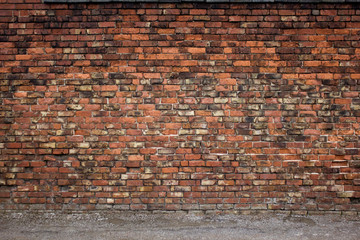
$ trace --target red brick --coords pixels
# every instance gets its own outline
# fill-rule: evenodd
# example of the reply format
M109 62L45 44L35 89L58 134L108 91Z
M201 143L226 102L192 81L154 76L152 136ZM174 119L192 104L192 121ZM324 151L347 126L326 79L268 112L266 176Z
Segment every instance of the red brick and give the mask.
M236 61L232 64L235 66L250 66L250 61Z
M207 51L206 50L205 48L200 48L190 47L187 49L189 53L196 54L203 54Z
M191 9L190 11L190 15L206 15L207 11L206 9Z
M305 129L304 134L307 135L320 135L320 131L319 130L311 129Z
M139 5L136 9L126 5L105 3L85 5L79 10L67 4L38 4L41 0L24 0L11 3L0 3L1 24L9 27L0 34L1 81L0 136L0 185L8 186L0 195L0 209L29 209L33 203L58 210L68 203L79 209L102 209L109 204L126 209L192 210L207 209L211 210L254 209L295 211L358 211L358 205L354 198L360 196L357 161L359 144L356 137L360 134L359 75L356 70L360 50L355 38L359 29L356 6L331 3L300 9L300 4L282 5L278 3L251 5L226 3L209 8L192 3L178 5L171 3ZM48 21L46 14L49 10L61 17ZM290 203L282 201L289 196L294 200ZM35 14L43 20L33 23ZM53 203L48 205L50 196L56 196ZM268 204L269 198L278 204Z
M101 91L118 91L118 86L114 85L109 85L105 86L101 86Z
M129 155L128 158L129 161L139 161L144 160L144 156L140 155Z
M174 173L178 172L179 169L177 168L172 167L174 168L163 168L162 171L164 173Z
M92 182L94 186L105 186L109 184L107 180L93 180Z

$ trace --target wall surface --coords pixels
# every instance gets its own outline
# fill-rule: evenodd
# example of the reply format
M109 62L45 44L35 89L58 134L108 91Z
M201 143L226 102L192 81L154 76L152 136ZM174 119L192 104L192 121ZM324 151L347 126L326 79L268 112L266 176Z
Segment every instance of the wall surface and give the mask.
M271 210L360 212L360 4L244 4L155 3L143 4L119 3L87 4L44 4L38 0L0 0L0 209L100 209L109 208L129 210Z

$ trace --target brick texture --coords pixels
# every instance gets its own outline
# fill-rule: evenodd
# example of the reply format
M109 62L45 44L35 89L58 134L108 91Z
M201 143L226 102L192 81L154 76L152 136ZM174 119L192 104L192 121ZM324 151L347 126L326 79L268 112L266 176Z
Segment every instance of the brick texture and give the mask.
M241 211L262 210L359 212L360 208L360 4L236 4L164 3L44 4L39 0L0 0L0 209L81 209L86 210L112 208L126 210L232 210Z

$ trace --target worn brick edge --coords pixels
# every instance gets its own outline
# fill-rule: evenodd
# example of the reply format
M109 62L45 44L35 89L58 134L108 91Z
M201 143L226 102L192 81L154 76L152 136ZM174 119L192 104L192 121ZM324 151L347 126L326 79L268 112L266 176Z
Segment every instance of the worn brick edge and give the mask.
M0 215L4 214L19 213L28 213L43 214L47 213L64 214L83 214L104 213L119 214L123 213L138 214L164 214L168 215L173 214L181 214L188 215L186 214L201 215L260 215L269 216L273 215L306 216L317 216L326 215L331 216L331 215L335 216L356 217L354 218L360 217L360 211L327 211L313 210L309 211L305 210L269 210L271 209L263 210L250 209L248 210L123 210L117 209L107 208L102 210L98 209L88 210L81 210L69 209L55 210L33 209L22 210L16 209L0 209Z
M98 3L121 2L135 2L142 3L146 2L150 3L183 3L181 2L192 3L196 2L199 3L360 3L360 0L43 0L44 3Z

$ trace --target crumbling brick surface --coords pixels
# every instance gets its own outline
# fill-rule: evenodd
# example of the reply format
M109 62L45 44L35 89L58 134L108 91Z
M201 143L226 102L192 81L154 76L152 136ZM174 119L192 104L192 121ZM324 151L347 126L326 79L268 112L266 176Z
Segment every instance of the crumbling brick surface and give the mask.
M39 0L1 0L0 8L0 209L98 209L111 208L127 210L237 210L360 211L360 97L360 4L240 4L160 3L44 4Z

